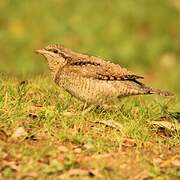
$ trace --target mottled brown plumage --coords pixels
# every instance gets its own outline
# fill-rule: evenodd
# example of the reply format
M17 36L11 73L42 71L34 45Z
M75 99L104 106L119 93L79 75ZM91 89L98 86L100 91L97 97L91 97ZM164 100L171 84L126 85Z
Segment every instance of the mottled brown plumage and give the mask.
M136 75L124 68L117 64L112 63L96 56L92 56L75 52L61 45L50 45L36 52L40 53L46 57L50 70L54 80L58 85L77 98L90 104L101 105L108 103L117 99L125 96L147 94L158 94L164 96L169 96L173 94L171 93L162 91L158 89L154 89L150 87L145 86L143 83L139 82L139 79L143 79L143 77Z

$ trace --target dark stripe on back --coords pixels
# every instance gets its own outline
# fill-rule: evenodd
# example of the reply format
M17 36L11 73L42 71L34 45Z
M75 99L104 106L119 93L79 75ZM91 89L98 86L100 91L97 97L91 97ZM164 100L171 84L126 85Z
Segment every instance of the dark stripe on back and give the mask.
M77 66L90 65L98 66L101 64L99 63L98 63L90 61L75 61L77 62L72 62L71 65L73 66Z

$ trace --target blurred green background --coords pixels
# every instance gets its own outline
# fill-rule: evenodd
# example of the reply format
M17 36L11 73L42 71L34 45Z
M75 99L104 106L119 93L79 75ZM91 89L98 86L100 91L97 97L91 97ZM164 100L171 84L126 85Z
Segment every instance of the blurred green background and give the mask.
M60 43L75 50L108 58L118 63L131 69L140 69L144 72L155 69L157 71L159 66L162 71L178 73L180 61L180 0L112 0L93 0L89 1L81 0L48 0L44 1L40 0L23 1L17 0L0 0L0 71L19 74L32 74L45 72L47 68L44 61L39 56L34 53L35 49L43 47L51 43Z

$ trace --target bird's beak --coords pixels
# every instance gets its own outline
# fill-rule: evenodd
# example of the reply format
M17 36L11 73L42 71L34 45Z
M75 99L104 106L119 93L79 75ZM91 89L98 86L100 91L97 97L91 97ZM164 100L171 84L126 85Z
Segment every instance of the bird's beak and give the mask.
M53 53L49 51L47 51L47 50L43 48L43 49L36 50L35 52L44 56L46 59L49 58L53 57Z
M34 51L39 54L43 54L42 55L47 53L48 52L44 49L41 49Z

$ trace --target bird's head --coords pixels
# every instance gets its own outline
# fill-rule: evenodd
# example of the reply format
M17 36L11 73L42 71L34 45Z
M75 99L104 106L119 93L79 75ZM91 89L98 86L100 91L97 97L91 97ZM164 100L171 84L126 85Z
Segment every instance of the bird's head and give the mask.
M44 48L37 50L35 51L38 53L44 56L47 61L48 65L50 70L53 75L54 76L57 72L59 69L60 68L64 66L67 62L69 57L70 57L72 52L71 51L71 50L66 48L62 45L56 44L52 45L49 45Z

